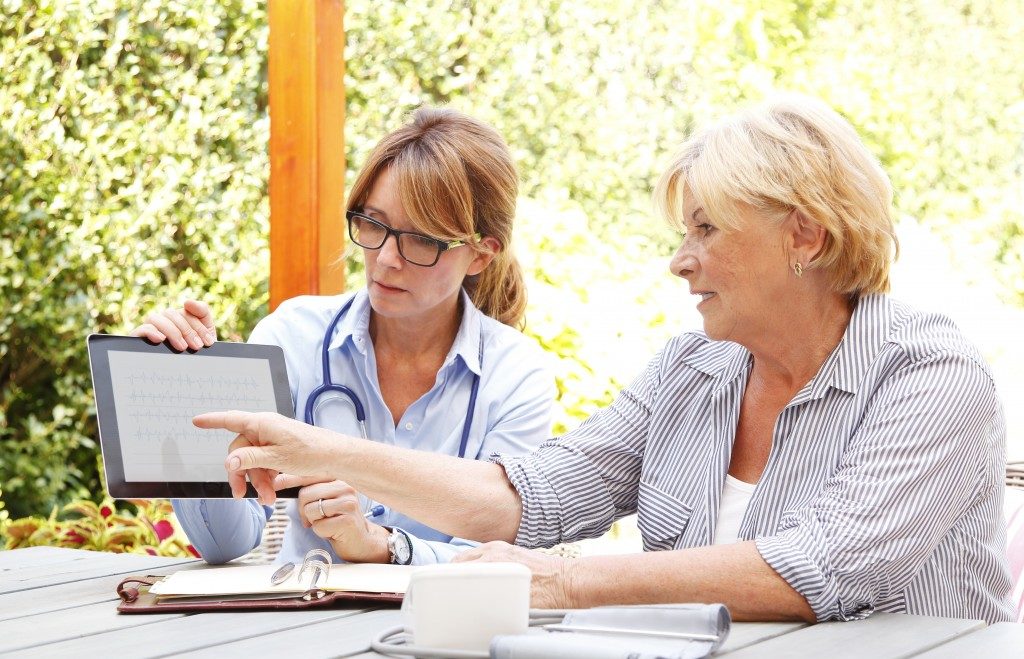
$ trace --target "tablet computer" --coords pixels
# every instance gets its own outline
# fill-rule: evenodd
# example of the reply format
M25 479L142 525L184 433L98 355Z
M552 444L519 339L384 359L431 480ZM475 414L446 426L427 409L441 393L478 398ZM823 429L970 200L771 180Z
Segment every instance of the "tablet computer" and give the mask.
M231 493L224 465L229 445L237 435L226 430L204 430L195 427L190 420L199 413L224 410L267 411L294 416L283 352L279 346L221 342L199 350L177 351L165 343L153 345L143 338L93 334L87 340L107 490L113 498L231 498ZM296 496L297 489L277 493L281 497ZM250 484L246 497L256 497L256 491Z

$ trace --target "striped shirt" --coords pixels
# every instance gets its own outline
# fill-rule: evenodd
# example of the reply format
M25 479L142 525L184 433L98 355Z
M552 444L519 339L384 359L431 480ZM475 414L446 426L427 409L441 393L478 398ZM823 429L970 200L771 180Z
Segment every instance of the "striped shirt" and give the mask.
M1011 619L1004 522L1002 518L1005 433L1003 413L989 369L978 352L945 316L921 313L882 294L861 298L840 344L778 416L769 458L740 525L739 540L753 540L765 561L808 602L819 620L862 618L879 611L1000 621ZM516 544L537 547L601 536L617 518L636 513L645 551L702 547L712 542L744 388L753 362L750 353L736 343L711 341L701 333L686 333L671 340L642 373L615 401L572 432L549 441L525 458L494 454L522 498L523 513Z

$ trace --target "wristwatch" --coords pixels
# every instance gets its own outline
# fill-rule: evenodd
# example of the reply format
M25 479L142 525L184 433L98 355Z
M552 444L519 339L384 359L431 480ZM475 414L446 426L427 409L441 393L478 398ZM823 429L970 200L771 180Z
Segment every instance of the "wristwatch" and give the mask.
M408 535L403 531L397 527L393 527L387 541L391 564L403 565L407 565L411 564L412 556L412 544Z

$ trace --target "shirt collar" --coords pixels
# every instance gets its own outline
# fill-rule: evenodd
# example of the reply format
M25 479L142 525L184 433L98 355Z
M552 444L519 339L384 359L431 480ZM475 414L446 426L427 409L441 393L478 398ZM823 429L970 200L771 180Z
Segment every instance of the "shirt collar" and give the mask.
M450 363L459 356L468 369L479 375L481 370L482 319L483 315L474 305L467 292L463 289L460 293L463 312L459 328L448 356L445 361L445 365ZM369 323L370 305L367 291L362 289L350 297L351 305L340 320L329 345L329 350L339 349L349 338L356 339L361 338L364 346L370 341L369 332ZM334 313L337 314L350 300L345 300Z
M370 307L368 294L366 289L361 289L353 295L344 300L332 316L332 320L336 314L350 302L351 304L338 323L337 327L330 341L329 350L339 349L349 339L361 338L369 342L369 332L368 328Z
M840 342L805 389L797 395L793 402L805 395L810 398L820 398L830 386L852 394L856 392L872 361L886 341L892 310L890 299L885 294L872 294L861 297L855 307L849 324ZM717 388L731 381L749 367L749 352L740 345L730 342L709 340L704 346L690 354L684 361L688 366L718 379Z
M840 343L823 365L814 379L811 395L816 398L824 394L828 387L833 387L849 393L856 393L868 369L887 339L893 310L890 299L885 294L871 294L862 297L858 300L851 316L851 320Z
M483 336L482 330L483 314L474 305L464 288L461 292L461 299L463 312L460 326L445 364L452 362L456 357L460 357L468 369L478 375L482 374L481 359Z
M748 351L738 344L727 341L713 341L709 339L701 332L694 332L707 342L703 346L686 357L684 361L687 365L701 372L718 379L715 390L731 381L748 367L750 355Z

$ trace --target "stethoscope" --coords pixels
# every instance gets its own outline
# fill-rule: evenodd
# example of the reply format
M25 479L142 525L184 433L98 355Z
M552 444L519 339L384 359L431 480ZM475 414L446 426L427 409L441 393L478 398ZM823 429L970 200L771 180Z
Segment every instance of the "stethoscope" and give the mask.
M330 324L324 337L322 349L322 361L323 383L309 394L305 405L304 418L307 424L314 425L314 413L318 408L317 399L324 394L330 392L337 392L346 395L353 405L362 438L367 439L365 422L366 418L365 409L357 394L347 386L334 383L331 378L328 355L328 348L338 323L354 302L354 295L337 313ZM458 458L464 458L468 442L480 379L479 374L473 372L473 380L461 438ZM483 350L483 341L481 336L479 351L480 364L482 364Z

